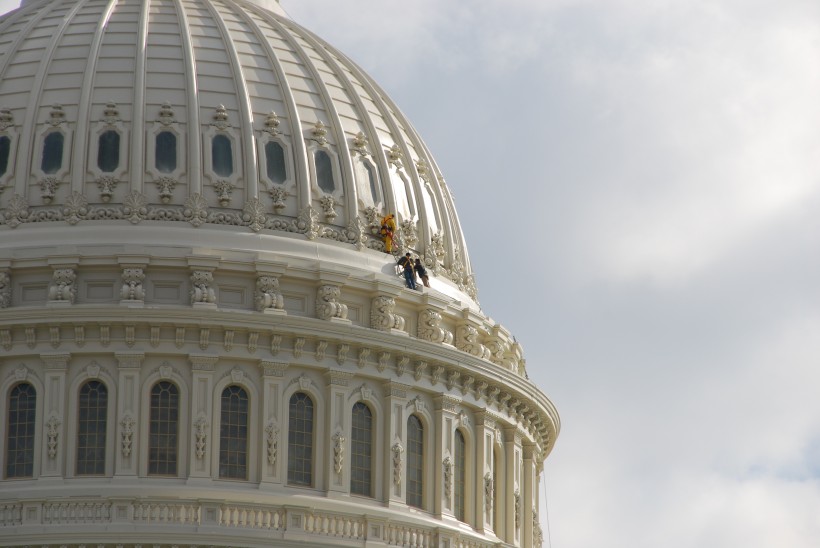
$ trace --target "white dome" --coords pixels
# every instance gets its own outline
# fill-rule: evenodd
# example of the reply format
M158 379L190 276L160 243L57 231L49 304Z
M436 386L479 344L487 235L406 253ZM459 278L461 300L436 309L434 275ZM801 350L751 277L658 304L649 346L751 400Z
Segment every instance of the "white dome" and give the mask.
M553 404L528 378L522 348L504 327L482 314L453 200L427 148L398 109L370 78L342 54L287 18L272 0L74 0L26 4L0 19L0 500L0 546L160 547L376 546L478 548L541 545L538 506L540 473L561 427ZM398 218L395 253L416 253L430 272L430 287L407 288L380 236L381 217L389 212Z
M375 249L383 248L377 227L383 214L395 213L402 247L421 255L428 267L474 298L475 289L465 245L450 193L429 151L398 108L360 68L331 46L281 14L268 11L254 2L66 2L30 3L1 19L3 56L0 60L0 104L3 130L14 136L4 173L0 177L0 221L13 228L17 223L163 220L228 225L244 232L296 232ZM46 158L45 136L58 131L62 136L61 158ZM174 159L165 151L168 139L176 140ZM137 202L139 214L126 213L124 207ZM186 204L195 204L196 216L186 215ZM82 214L71 214L76 203L81 203ZM22 203L27 206L25 217L17 213Z

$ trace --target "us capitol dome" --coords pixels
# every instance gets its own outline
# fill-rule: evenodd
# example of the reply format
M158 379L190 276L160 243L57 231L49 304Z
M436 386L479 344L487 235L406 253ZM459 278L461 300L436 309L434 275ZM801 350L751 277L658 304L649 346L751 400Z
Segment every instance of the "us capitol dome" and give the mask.
M527 377L522 349L506 329L485 315L477 304L473 270L449 189L427 146L385 92L348 57L290 19L274 0L33 0L0 18L0 533L0 546L63 548L150 548L309 546L474 548L542 545L538 482L561 425L555 407ZM396 216L395 254L419 257L430 275L430 288L407 289L380 234L381 218L390 212Z

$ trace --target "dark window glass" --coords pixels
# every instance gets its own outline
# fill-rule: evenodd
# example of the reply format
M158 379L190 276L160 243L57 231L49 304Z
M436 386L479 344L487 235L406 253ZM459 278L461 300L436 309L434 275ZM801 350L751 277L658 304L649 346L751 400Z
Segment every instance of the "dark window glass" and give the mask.
M47 135L44 140L43 151L41 163L41 170L46 174L53 174L58 172L62 165L62 161L64 142L64 136L58 132L54 132Z
M232 385L223 390L221 400L220 440L219 463L219 477L233 479L247 479L249 401L246 391L238 386Z
M359 495L372 496L372 473L373 469L372 462L373 424L372 413L369 407L360 401L353 406L352 415L351 448L351 493Z
M98 167L103 172L112 172L117 169L119 164L120 142L120 136L116 131L110 130L100 134L98 145Z
M454 463L455 467L454 474L454 509L455 517L461 521L465 521L465 484L466 446L465 439L461 431L456 430L455 435L455 448Z
M179 417L179 397L178 388L173 383L162 381L152 387L150 399L148 473L152 475L177 475L177 468L178 437Z
M289 408L288 455L288 483L293 485L306 486L312 486L313 444L314 410L314 403L307 394L299 392L290 397Z
M364 162L363 164L368 176L369 186L371 194L372 199L374 204L378 203L377 182L375 168L367 162Z
M423 508L423 451L424 447L423 438L423 426L419 418L412 414L408 419L407 428L407 504L414 507Z
M6 478L21 478L33 476L36 403L36 391L30 383L21 383L12 388L9 396L6 447Z
M230 138L224 135L215 135L212 140L212 168L215 174L222 177L230 177L233 173L233 167L232 144Z
M170 173L177 169L177 142L176 135L169 131L164 131L157 134L155 140L155 168L162 173Z
M98 381L93 380L86 383L80 388L79 403L76 475L101 475L105 473L106 432L107 428L107 389L105 385Z
M8 166L10 154L10 145L11 141L8 136L0 136L0 176L5 175L8 169Z
M333 193L335 189L335 183L333 177L331 158L327 152L320 150L315 152L315 160L317 183L320 189L327 193Z
M265 149L267 172L268 179L275 183L282 184L286 179L286 173L284 151L283 147L277 142L270 141L265 144Z

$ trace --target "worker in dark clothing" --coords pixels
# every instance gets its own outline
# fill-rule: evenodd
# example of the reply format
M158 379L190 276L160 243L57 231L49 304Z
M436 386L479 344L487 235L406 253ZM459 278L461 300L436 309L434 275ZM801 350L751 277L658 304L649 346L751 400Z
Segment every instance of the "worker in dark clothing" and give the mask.
M416 289L415 276L411 255L408 251L403 258L402 256L398 261L398 265L402 267L407 287L414 290Z
M430 287L429 282L429 278L425 268L418 257L415 261L414 269L416 274L422 281L425 287Z

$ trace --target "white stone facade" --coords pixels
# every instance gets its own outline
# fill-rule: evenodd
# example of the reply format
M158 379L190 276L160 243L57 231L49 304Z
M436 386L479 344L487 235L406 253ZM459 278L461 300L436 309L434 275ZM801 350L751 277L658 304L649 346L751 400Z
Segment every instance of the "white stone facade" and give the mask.
M0 21L0 206L0 545L57 547L326 546L486 547L539 545L538 479L561 426L552 402L527 379L522 349L507 330L480 313L467 252L449 191L422 141L372 81L341 54L282 15L257 3L186 0L71 1L28 4ZM397 249L421 256L431 275L431 289L407 290L378 237L378 218L387 211L398 215Z

